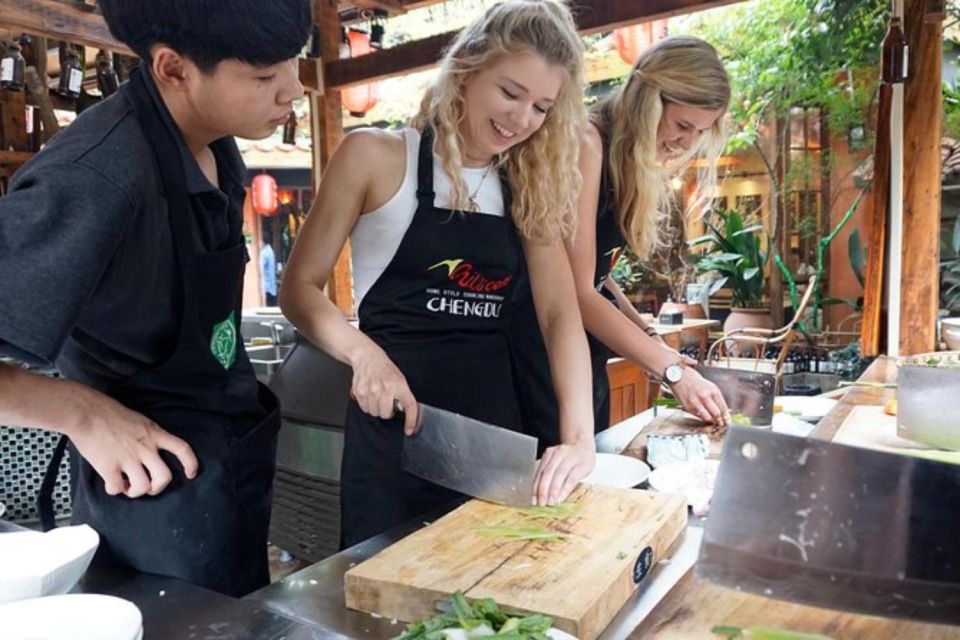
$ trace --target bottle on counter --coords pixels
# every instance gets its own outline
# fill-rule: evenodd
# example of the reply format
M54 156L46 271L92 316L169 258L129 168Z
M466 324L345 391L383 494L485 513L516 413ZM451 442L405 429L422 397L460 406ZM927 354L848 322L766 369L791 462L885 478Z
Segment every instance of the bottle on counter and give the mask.
M902 21L901 17L893 16L890 20L887 32L882 42L881 71L881 76L884 83L891 84L905 82L908 76L909 55L907 42L902 27Z
M13 43L8 49L0 61L0 87L7 90L14 91L23 91L26 66L25 58L22 54L21 44L17 43Z
M61 66L58 88L58 94L64 97L74 99L78 98L80 95L84 78L83 67L78 54L74 48L68 45L64 56L64 60Z
M102 97L107 98L118 90L119 84L119 78L112 62L112 58L105 50L101 49L96 56L96 66L97 84Z
M285 123L283 129L283 143L291 145L295 144L296 140L297 120L295 112L291 110Z

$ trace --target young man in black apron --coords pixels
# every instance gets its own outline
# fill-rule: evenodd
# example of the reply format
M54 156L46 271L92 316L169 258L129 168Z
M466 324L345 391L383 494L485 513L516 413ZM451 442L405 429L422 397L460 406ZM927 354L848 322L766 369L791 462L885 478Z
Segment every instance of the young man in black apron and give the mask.
M169 0L101 0L99 5L113 34L143 58L143 63L116 95L85 112L15 176L8 196L0 200L0 267L7 276L0 289L0 350L22 361L54 363L66 380L46 379L0 364L0 423L42 426L64 434L50 469L54 472L68 437L73 448L73 522L91 524L102 536L96 560L180 578L229 594L241 595L269 583L266 548L279 412L275 397L256 380L239 335L243 274L247 257L241 226L245 168L232 137L263 138L281 124L302 92L295 60L312 27L309 0L205 0L186 4ZM40 502L45 527L53 526L49 493L54 476L49 473Z

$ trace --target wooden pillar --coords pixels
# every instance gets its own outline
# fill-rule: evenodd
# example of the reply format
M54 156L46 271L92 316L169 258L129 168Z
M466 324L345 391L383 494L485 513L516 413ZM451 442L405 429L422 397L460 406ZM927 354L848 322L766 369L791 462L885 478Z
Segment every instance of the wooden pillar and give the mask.
M887 233L889 210L890 184L891 136L890 128L893 97L893 86L888 84L880 84L877 120L877 134L874 155L874 177L871 187L867 236L867 262L864 287L864 305L862 314L861 335L862 354L866 356L877 356L886 350L883 338L885 330L881 320L884 297L887 248Z
M321 92L313 92L309 94L313 148L312 185L316 194L324 168L343 137L341 98L339 91L326 88ZM321 57L323 61L339 59L340 33L340 24L336 0L313 0L313 18L320 31ZM327 292L331 300L348 316L354 315L349 241L336 262L327 284Z
M899 354L907 355L936 350L935 327L939 303L939 253L941 161L941 72L942 22L925 22L927 0L906 0L904 6L905 29L909 50L909 74L905 89L904 116L904 209Z

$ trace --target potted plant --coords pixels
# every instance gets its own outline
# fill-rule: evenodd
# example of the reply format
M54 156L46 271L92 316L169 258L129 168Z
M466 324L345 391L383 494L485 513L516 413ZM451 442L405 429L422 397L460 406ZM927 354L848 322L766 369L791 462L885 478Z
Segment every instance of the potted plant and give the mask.
M732 309L724 325L724 331L750 327L771 329L773 325L770 309L763 304L765 277L764 272L768 259L768 251L763 248L762 236L764 232L762 224L756 223L746 225L743 216L736 210L711 212L703 221L709 233L688 243L691 248L705 246L708 250L696 259L696 269L699 274L711 274L710 295L727 286L732 291Z

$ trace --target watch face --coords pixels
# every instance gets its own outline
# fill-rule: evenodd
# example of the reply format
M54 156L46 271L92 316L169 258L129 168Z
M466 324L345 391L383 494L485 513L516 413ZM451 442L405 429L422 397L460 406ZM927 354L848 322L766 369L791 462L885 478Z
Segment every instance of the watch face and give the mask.
M682 378L683 372L682 367L676 364L672 364L667 367L665 371L665 377L668 382L672 384L678 382Z

